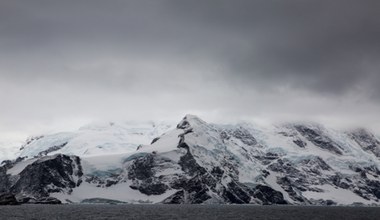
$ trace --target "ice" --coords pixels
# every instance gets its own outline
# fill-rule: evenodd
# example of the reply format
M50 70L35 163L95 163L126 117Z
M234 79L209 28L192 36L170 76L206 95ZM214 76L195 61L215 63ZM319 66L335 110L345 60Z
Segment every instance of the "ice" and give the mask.
M25 145L19 156L24 157L26 156L30 158L45 152L50 155L59 153L84 157L88 157L100 155L135 152L138 145L144 144L147 145L155 138L172 127L172 125L166 124L164 122L158 123L148 122L150 123L120 123L111 122L107 123L101 123L88 125L81 128L75 132L68 132L46 135L39 139L35 140L30 143Z
M85 174L90 174L96 171L100 170L104 171L106 170L110 170L114 169L121 168L125 159L132 155L131 153L129 154L112 154L101 156L97 156L82 158L81 162L83 169L85 172Z

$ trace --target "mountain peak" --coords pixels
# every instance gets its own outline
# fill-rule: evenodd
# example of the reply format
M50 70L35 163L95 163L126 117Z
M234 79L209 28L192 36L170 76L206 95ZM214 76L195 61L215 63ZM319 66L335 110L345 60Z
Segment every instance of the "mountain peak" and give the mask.
M178 123L177 128L182 129L186 129L190 127L194 127L206 124L208 123L204 121L196 115L188 114Z

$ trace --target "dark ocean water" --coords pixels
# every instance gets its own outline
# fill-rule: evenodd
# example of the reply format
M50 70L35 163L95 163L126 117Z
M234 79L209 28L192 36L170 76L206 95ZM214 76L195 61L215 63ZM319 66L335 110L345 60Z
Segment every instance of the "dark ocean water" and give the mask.
M187 219L191 220L202 219L234 219L238 220L243 219L254 219L277 220L281 219L308 220L333 220L337 219L342 220L351 220L349 219L362 220L368 219L375 220L380 220L380 208L370 207L322 207L278 206L261 206L239 205L23 205L19 206L0 206L0 219L14 220L19 219L57 220L60 219L105 219L109 220L118 219L158 219L162 220L173 219Z

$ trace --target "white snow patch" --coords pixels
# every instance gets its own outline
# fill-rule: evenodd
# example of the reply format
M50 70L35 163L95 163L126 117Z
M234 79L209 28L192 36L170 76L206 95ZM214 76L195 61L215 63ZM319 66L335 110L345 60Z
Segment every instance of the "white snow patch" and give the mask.
M319 186L315 186L317 187L323 190L324 190L324 192L320 192L308 191L302 193L302 195L309 199L316 199L331 200L337 202L337 204L342 205L349 205L355 202L360 202L364 204L369 204L376 203L373 201L369 201L357 195L351 191L346 189L338 188L334 187L330 185L323 185Z
M178 129L174 129L161 136L156 142L151 145L145 145L136 151L138 152L142 152L151 153L155 151L158 153L168 152L171 151L176 150L180 139L179 135L183 133L183 130Z
M265 180L266 183L272 188L277 191L281 192L283 195L285 200L290 201L288 202L294 203L294 200L290 198L289 194L277 183L277 176L281 175L273 171L270 171L270 175L267 176Z
M59 193L53 193L49 195L55 197L64 202L68 202L65 200L69 200L73 202L78 203L85 199L96 198L102 198L116 200L131 203L141 203L138 201L148 201L151 203L158 203L177 192L177 190L169 190L164 193L160 195L153 195L149 196L141 193L137 190L130 189L130 183L121 183L108 187L104 188L100 187L97 187L86 182L84 182L78 187L73 189L73 191L71 194Z
M16 164L11 169L7 170L7 174L13 175L17 175L23 171L26 167L36 161L38 159L28 159L30 160L25 160L20 162Z
M375 181L380 181L380 178L378 177L376 177L372 175L367 173L368 174L366 174L368 179Z

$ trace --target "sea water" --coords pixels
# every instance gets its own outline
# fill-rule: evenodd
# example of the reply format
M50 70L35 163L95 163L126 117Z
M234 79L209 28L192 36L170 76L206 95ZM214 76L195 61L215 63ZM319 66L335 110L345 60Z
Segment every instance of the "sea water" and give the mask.
M59 220L84 219L93 220L100 219L104 220L123 219L147 219L152 220L157 219L161 220L176 219L187 219L191 220L202 219L213 219L217 220L230 219L242 220L247 219L254 219L277 220L283 219L302 220L348 220L352 219L369 220L380 220L380 207L334 207L312 206L264 206L242 205L91 205L79 204L77 205L31 205L9 206L0 206L0 219L13 220L23 219L34 220Z

